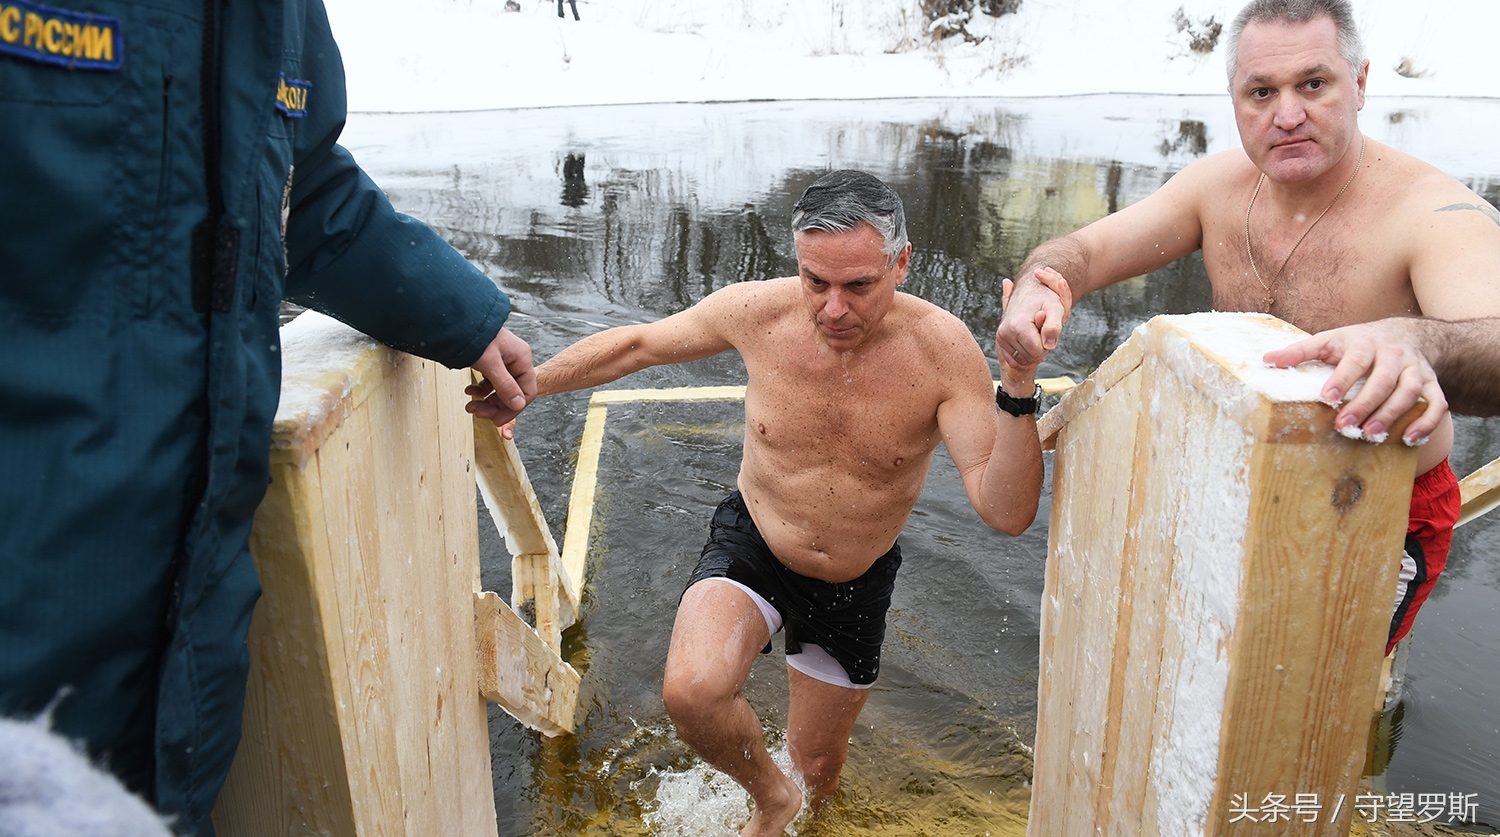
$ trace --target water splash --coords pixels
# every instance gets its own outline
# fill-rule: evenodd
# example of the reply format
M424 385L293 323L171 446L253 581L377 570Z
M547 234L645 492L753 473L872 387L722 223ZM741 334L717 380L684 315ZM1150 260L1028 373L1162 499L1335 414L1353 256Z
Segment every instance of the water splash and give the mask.
M647 802L643 820L657 837L734 837L749 819L751 812L748 795L734 780L697 759L685 768L651 768L644 779L635 784L638 789L646 791L653 780L656 785L652 800ZM806 815L806 790L800 778L791 767L791 759L784 740L775 744L770 754L778 767L797 782L804 795L804 805L798 819ZM795 824L785 832L793 837L798 834Z

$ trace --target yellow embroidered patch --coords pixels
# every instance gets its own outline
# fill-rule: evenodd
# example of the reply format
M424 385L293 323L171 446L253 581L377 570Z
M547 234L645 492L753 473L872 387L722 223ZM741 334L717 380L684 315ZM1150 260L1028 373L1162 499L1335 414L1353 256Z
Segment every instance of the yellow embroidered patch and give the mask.
M311 85L309 81L289 78L282 74L279 81L276 103L277 109L290 117L299 118L306 115L307 101Z
M0 0L0 53L76 69L118 70L122 64L124 44L119 20L112 17L49 7L23 0Z

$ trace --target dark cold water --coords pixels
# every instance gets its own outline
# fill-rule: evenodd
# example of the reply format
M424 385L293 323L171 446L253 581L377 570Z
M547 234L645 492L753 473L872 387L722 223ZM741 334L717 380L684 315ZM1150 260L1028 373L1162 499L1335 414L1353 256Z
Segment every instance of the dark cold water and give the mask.
M601 327L661 318L730 283L794 273L789 208L806 185L829 168L859 167L883 177L903 195L916 250L906 290L958 313L992 357L1000 284L1033 245L1141 199L1193 158L1237 145L1227 102L1219 98L1114 96L1051 100L774 103L640 106L434 115L355 115L344 140L400 208L430 223L509 292L516 308L509 327L530 341L539 360ZM734 485L743 425L738 403L668 403L613 406L604 440L583 621L565 636L583 680L576 736L544 740L492 707L491 736L501 834L730 834L746 819L745 795L705 768L675 738L658 693L676 597L701 548L710 509ZM842 798L832 819L801 834L999 835L1024 833L1036 708L1038 617L1046 542L1047 496L1034 526L1018 540L987 530L969 507L951 463L940 449L926 490L901 541L905 560L891 613L882 674L855 730ZM1393 757L1374 786L1394 793L1476 793L1483 819L1500 820L1500 512L1460 529L1445 578L1419 618ZM1150 315L1204 310L1211 302L1200 260L1190 259L1084 299L1042 374L1084 376ZM1361 118L1368 134L1435 162L1495 203L1500 200L1500 167L1472 126L1495 124L1500 102L1372 99ZM524 415L517 438L544 510L561 543L588 393L539 401ZM743 365L728 356L641 373L617 386L664 387L744 383ZM756 663L746 691L782 752L786 674L779 652ZM1461 419L1453 466L1461 476L1500 455L1500 420ZM486 587L509 591L509 556L483 520Z

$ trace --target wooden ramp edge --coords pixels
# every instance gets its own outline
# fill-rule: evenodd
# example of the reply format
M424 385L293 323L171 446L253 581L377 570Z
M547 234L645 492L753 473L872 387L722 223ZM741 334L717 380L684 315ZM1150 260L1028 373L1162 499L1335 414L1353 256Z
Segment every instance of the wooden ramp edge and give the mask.
M473 427L477 482L482 500L512 556L512 608L530 616L537 632L554 652L561 654L561 632L576 622L582 597L581 566L577 575L571 575L564 566L515 444L489 421L473 418Z

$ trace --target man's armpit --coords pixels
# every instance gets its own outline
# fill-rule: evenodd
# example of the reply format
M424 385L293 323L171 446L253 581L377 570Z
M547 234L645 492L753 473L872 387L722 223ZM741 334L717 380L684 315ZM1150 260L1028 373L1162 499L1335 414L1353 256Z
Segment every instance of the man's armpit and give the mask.
M1487 203L1482 202L1478 204L1462 203L1449 205L1435 210L1439 212L1456 211L1463 211L1467 210L1481 212L1500 227L1500 211L1498 211Z

